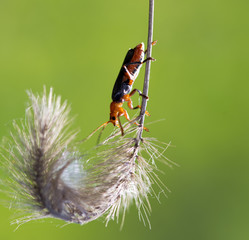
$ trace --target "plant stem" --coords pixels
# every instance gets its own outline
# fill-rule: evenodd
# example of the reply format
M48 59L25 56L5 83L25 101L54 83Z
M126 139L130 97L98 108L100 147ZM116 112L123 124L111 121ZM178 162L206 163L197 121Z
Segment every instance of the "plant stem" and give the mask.
M147 58L151 57L152 53L152 48L153 34L153 30L154 10L154 0L149 0L149 14L148 31L147 50ZM147 103L148 100L146 98L142 98L142 103L141 107L140 120L141 129L138 132L138 134L136 140L136 145L138 146L142 138L143 127L144 123L145 114ZM150 71L151 65L151 61L147 61L146 64L145 74L143 91L143 95L148 96L149 85Z

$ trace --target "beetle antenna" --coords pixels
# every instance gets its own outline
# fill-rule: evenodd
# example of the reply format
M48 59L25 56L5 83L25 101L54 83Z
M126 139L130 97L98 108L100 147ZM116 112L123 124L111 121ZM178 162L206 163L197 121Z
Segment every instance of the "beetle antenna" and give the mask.
M94 130L91 134L81 141L82 142L84 142L92 137L92 135L96 132L102 127L103 127L103 130L102 129L101 134L102 132L106 126L107 124L111 122L112 121L108 121L104 123ZM100 135L98 138L99 141L100 137Z
M99 127L99 129L102 125L103 127L100 132L97 140L97 146L99 144L101 136L105 128L110 121L106 122L103 126L103 124Z

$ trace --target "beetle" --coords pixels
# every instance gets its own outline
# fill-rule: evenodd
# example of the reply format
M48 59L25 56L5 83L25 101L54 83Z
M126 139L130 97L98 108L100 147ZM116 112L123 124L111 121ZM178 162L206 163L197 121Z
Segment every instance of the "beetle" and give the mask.
M130 109L134 109L141 108L140 104L133 108L133 102L132 104L131 96L138 92L140 96L144 97L144 98L148 99L148 97L142 94L140 90L136 89L132 89L133 84L139 73L142 64L149 60L155 61L156 60L150 57L144 60L144 56L146 52L144 49L144 43L142 42L132 49L129 49L126 55L118 75L113 88L112 95L112 101L110 105L110 119L97 128L89 137L102 127L104 129L107 124L111 123L115 126L120 127L122 137L124 134L123 128L121 124L120 117L123 116L129 121L131 121L127 112L123 107L124 102L127 102ZM145 114L149 116L151 115L146 111ZM150 130L144 127L145 132ZM157 42L155 41L151 43L153 45ZM139 125L135 121L134 124Z

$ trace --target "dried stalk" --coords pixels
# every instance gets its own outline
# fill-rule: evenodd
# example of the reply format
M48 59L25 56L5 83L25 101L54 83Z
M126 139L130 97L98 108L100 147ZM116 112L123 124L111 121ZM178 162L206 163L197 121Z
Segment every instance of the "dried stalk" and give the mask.
M153 35L153 31L154 11L154 0L149 0L149 13L148 30L147 49L147 58L153 57L152 56L152 49ZM144 98L143 97L142 101L140 117L140 125L142 126L138 132L138 134L136 140L136 145L139 146L141 139L142 141L143 126L145 117L145 113L148 99ZM147 61L146 63L145 74L143 91L143 95L148 96L149 87L150 71L151 65L151 61Z

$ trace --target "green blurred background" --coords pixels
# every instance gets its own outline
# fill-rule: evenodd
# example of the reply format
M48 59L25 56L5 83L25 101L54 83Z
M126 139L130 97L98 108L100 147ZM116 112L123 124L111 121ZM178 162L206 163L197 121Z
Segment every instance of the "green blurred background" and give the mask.
M203 1L192 0L180 1L155 0L155 15L154 38L159 42L153 49L153 57L158 60L152 65L148 107L151 117L146 119L146 123L164 119L164 121L149 125L150 131L146 136L153 136L164 142L171 141L174 146L166 152L166 156L181 165L172 170L159 162L159 167L166 173L160 177L172 191L167 198L161 197L161 204L151 197L153 211L151 217L152 231L145 227L138 219L135 207L130 208L122 231L119 230L119 225L112 221L106 229L101 219L83 226L73 224L60 228L63 222L58 220L28 223L14 233L14 227L9 224L14 212L0 205L0 238L4 240L15 239L57 240L72 239L163 239L220 240L249 239L249 208L248 117L248 75L249 38L248 1L219 1L215 0ZM111 91L126 51L142 41L147 42L148 1L142 0L104 0L86 1L80 0L62 1L34 0L0 0L0 7L0 136L8 136L12 120L23 118L27 99L26 90L31 89L35 92L42 92L43 86L53 86L57 94L68 100L72 107L72 116L77 115L75 126L81 129L81 137L85 136L102 123L108 120ZM135 84L136 88L142 89L144 67ZM134 97L135 102L139 101L139 97Z

